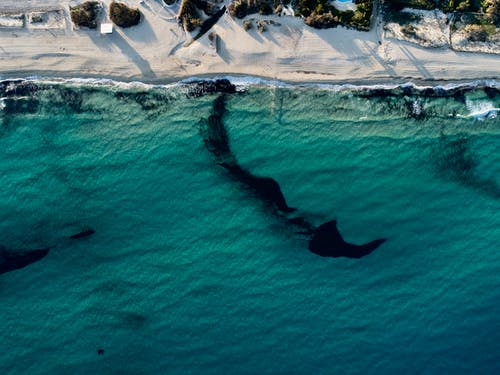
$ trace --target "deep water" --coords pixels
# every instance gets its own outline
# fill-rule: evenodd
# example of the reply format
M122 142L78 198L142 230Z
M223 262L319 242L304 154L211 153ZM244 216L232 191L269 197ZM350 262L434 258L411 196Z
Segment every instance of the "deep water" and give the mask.
M0 275L0 374L435 374L495 374L500 372L500 118L500 95L496 88L413 89L345 88L322 86L250 85L227 97L224 119L232 150L242 167L259 176L269 176L278 181L288 204L317 226L335 218L346 241L359 244L378 238L388 239L377 250L362 259L322 258L308 251L306 236L274 214L250 189L231 178L206 149L200 134L200 121L209 118L217 93L198 97L189 96L189 84L159 87L38 82L28 89L4 88L0 102L0 245L13 249L53 247L48 256L28 267ZM91 227L96 234L76 241L67 237Z

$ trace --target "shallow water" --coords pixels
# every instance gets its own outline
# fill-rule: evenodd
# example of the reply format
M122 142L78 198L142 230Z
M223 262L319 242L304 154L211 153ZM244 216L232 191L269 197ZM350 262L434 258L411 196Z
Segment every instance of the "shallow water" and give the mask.
M364 259L322 258L307 251L307 239L280 219L248 189L231 179L205 149L199 130L200 120L209 117L216 94L196 98L188 97L189 88L177 85L152 88L63 83L46 85L26 95L4 95L0 112L0 213L1 244L12 249L56 246L46 258L25 268L0 276L1 309L0 374L129 374L246 373L250 374L415 373L497 373L499 369L500 309L500 257L497 250L500 242L500 118L493 112L481 120L473 116L500 107L500 95L479 88L454 95L444 91L440 97L404 92L389 97L371 89L255 85L226 98L228 112L224 118L233 150L241 165L256 175L276 178L290 206L317 225L336 217L345 240L359 244L382 236L388 241ZM95 236L72 242L67 237L88 227L96 230Z

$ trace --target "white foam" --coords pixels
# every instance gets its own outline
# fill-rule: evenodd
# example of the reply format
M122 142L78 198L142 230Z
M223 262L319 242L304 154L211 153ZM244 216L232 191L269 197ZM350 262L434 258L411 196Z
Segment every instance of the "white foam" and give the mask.
M239 88L258 87L295 88L313 88L331 91L359 91L382 90L394 90L400 88L409 88L417 91L421 91L430 89L434 90L451 91L463 88L468 89L473 89L483 87L489 87L500 89L500 81L496 80L479 80L467 82L459 82L433 86L429 85L419 85L412 82L408 82L400 84L392 83L371 84L363 85L354 84L316 83L292 83L276 80L270 80L265 78L252 76L237 76L226 75L207 78L202 76L198 77L194 76L176 82L165 84L151 84L138 81L126 82L105 78L59 78L55 77L51 78L34 76L24 78L8 79L9 81L20 80L31 81L35 83L58 84L68 84L78 86L99 86L118 87L124 89L136 89L147 90L157 88L172 88L188 84L199 81L213 81L221 79L227 79Z
M500 110L500 108L494 107L493 103L489 101L478 101L474 102L468 99L466 101L466 106L469 112L469 113L466 117L473 118L478 120L482 120L490 118L491 119L496 118Z

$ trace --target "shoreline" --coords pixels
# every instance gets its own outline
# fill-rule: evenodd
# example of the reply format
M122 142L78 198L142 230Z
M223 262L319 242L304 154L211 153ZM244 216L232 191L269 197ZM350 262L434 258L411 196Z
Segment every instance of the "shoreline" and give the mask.
M30 82L45 84L68 84L76 86L101 86L135 88L140 87L157 88L180 85L187 85L207 81L228 80L237 86L241 86L307 88L318 88L346 90L388 90L408 87L417 91L429 89L449 91L466 88L473 89L487 87L495 88L500 90L500 80L495 78L454 80L437 80L433 81L427 80L402 80L398 81L392 80L338 81L290 81L276 80L269 77L251 76L243 74L206 74L201 75L167 79L161 79L141 81L137 80L125 80L120 77L106 77L58 76L50 76L28 75L23 77L18 75L6 76L0 76L0 84L13 81Z

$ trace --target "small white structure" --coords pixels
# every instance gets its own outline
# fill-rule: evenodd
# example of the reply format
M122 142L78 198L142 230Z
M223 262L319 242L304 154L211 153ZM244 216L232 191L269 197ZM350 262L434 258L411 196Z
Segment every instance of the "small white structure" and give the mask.
M113 31L113 24L111 23L102 23L100 26L100 30L101 34L111 34Z
M294 17L295 16L293 8L289 5L285 5L287 6L283 6L282 10L280 15L283 16L290 16Z

